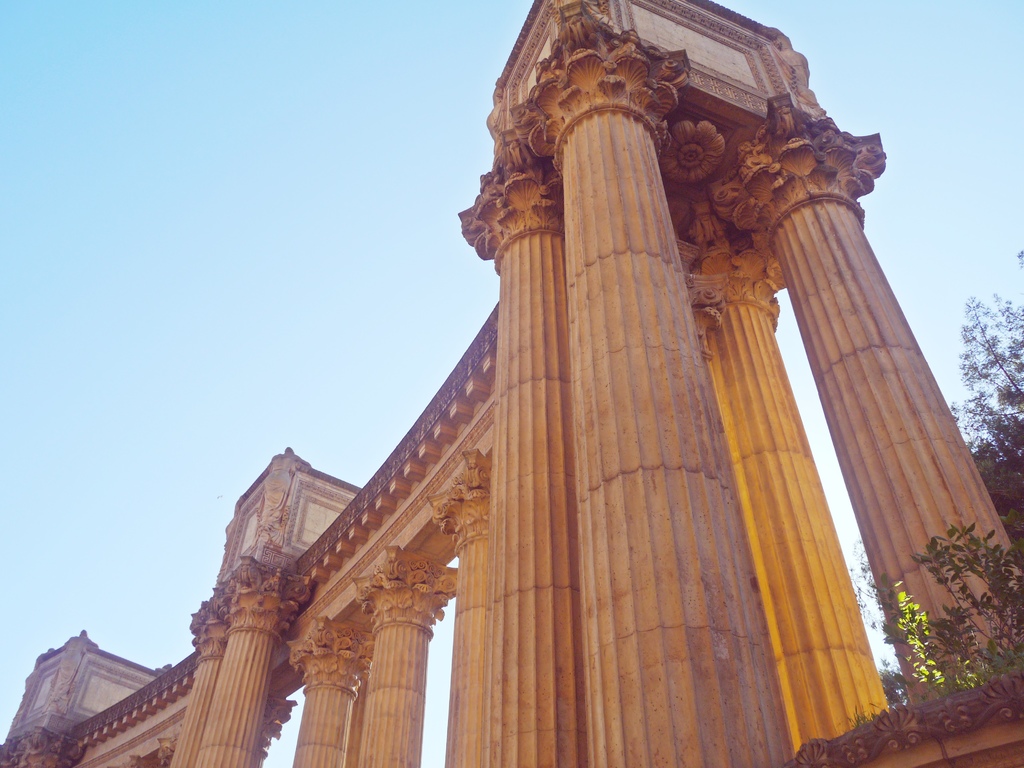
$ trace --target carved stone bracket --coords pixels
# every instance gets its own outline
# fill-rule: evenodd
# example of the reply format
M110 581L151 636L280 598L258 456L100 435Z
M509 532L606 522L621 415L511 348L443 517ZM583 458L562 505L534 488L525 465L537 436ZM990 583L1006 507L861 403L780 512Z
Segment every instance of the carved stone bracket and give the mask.
M443 609L456 593L456 570L436 563L419 555L407 552L396 546L387 547L385 561L375 567L373 576L357 580L360 602L365 613L372 615L375 634L383 626L395 623L413 624L432 634L431 628L437 620L443 618Z
M229 602L227 619L230 632L242 629L251 629L279 636L286 631L301 605L309 599L311 593L307 578L286 574L282 570L261 564L251 557L246 557L234 572L225 589L225 595Z
M628 112L648 127L657 147L665 145L668 132L663 118L678 105L678 89L687 82L689 64L684 52L668 54L643 44L634 31L616 33L584 4L569 4L562 11L562 19L551 56L537 64L538 80L526 102L512 110L517 133L538 156L554 156L556 165L560 163L561 143L575 122L594 111L613 110Z
M356 694L369 669L374 645L371 634L350 625L323 617L317 617L305 638L291 643L290 664L303 675L303 682L308 687L324 685L342 688Z
M82 756L83 750L78 741L69 737L42 728L38 728L8 741L0 747L0 768L69 768Z
M199 652L200 659L222 658L226 646L227 618L230 608L221 589L217 588L210 600L204 601L198 611L192 615L190 630L194 636L193 645Z
M283 725L290 720L292 710L298 702L279 697L270 697L266 703L260 737L260 751L264 759L267 758L272 741L281 737Z
M832 740L812 740L801 747L796 757L783 768L855 768L886 754L903 752L930 741L940 741L976 731L990 724L1024 721L1024 673L1019 672L993 680L982 687L911 707L898 706L880 713L873 721Z
M490 481L491 459L475 449L463 453L465 468L453 481L447 492L429 498L434 509L433 520L443 532L456 538L456 554L468 541L487 535L490 506Z
M856 200L873 189L874 182L885 169L885 156L879 136L857 137L840 131L830 118L813 118L795 108L787 94L769 100L768 118L758 131L754 140L740 144L738 166L728 179L713 185L712 200L717 214L744 230L771 229L784 216L798 205L817 198L833 198L849 204L862 214Z
M710 276L690 274L686 279L697 327L702 353L706 360L711 360L712 353L708 339L708 333L719 328L722 321L722 312L725 302L725 290L727 279L724 275L714 275Z
M564 231L561 178L551 161L537 156L511 133L501 136L492 171L481 178L481 192L472 208L460 214L464 236L483 260L495 259L495 268L500 274L500 258L503 247L521 235L538 231Z

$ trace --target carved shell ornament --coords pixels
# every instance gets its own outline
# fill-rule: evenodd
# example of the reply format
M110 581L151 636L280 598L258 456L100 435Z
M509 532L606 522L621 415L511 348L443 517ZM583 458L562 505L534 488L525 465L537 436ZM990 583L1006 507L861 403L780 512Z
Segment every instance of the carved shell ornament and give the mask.
M713 124L707 121L693 122L685 120L674 124L670 130L672 140L663 153L661 164L666 177L676 182L691 183L702 181L710 176L719 166L724 156L726 143L724 139Z

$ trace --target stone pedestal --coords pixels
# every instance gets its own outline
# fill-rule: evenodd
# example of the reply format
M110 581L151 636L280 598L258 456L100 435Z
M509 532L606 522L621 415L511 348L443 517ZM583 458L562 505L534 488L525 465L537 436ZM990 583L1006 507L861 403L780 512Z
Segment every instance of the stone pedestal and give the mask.
M269 684L269 666L273 650L300 606L309 596L309 589L304 580L260 564L250 558L243 561L229 581L225 591L229 604L227 642L196 764L200 768L251 768L262 762L261 735Z
M981 532L995 531L1005 545L1005 533L955 422L865 236L856 199L873 188L874 179L884 170L884 157L878 137L861 138L841 133L830 119L812 120L795 111L785 99L772 102L769 119L753 141L741 147L738 176L718 191L716 205L742 227L768 229L772 248L780 262L874 575L902 582L928 612L939 613L949 597L912 558L935 535L944 535L949 525L976 523Z
M418 768L421 758L428 650L434 622L443 616L443 607L456 593L456 571L395 547L388 547L385 563L377 566L373 576L359 583L360 599L364 609L372 618L375 646L361 749L360 768Z
M494 258L501 278L498 326L497 397L491 537L492 579L490 586L489 730L482 764L489 766L583 766L587 764L582 695L582 661L577 544L578 528L572 441L566 289L563 247L560 180L550 161L539 159L513 137L505 136L493 172L487 176L475 208L463 214L464 230L483 258Z
M656 138L664 135L660 121L677 102L677 89L687 77L682 62L642 49L630 33L614 36L583 15L563 22L559 40L526 107L517 114L518 127L536 152L560 157L564 183L571 363L581 529L580 548L584 618L588 739L594 766L741 766L781 764L789 752L780 695L741 513L730 489L731 468L711 384L701 353L658 165Z
M354 627L324 618L317 618L305 638L291 645L290 662L303 676L305 701L293 766L297 768L341 768L345 764L346 750L352 708L369 667L373 644L369 634Z
M222 594L216 593L210 601L204 601L198 612L194 614L191 629L195 636L193 643L199 653L199 658L183 724L170 764L172 768L194 768L202 741L203 732L210 717L210 709L214 694L216 682L226 646L227 616L228 607Z
M768 254L752 249L727 260L720 329L709 334L712 373L732 454L738 493L752 546L794 747L814 738L831 738L845 732L857 717L883 710L886 703L844 559L774 333L777 305L773 303L777 266Z
M455 537L459 566L446 756L446 764L449 768L480 764L486 718L485 698L486 650L488 646L487 625L488 525L490 506L490 480L491 460L475 449L464 454L465 467L446 492L431 498L434 511L433 521L446 533Z

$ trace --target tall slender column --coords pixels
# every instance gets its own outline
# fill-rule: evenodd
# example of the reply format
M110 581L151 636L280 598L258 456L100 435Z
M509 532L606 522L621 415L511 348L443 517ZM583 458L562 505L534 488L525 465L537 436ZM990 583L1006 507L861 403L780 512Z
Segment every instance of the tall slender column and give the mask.
M341 768L344 764L352 708L369 667L373 644L369 633L343 623L320 617L315 620L306 637L291 644L290 663L304 676L304 705L293 766L297 768Z
M550 160L538 158L511 135L501 139L494 171L484 177L483 189L473 209L463 214L464 231L483 258L493 258L500 277L493 495L490 541L491 573L489 588L488 732L481 764L487 766L587 766L583 696L583 662L579 591L578 528L571 415L567 309L560 180Z
M386 561L375 567L373 576L357 581L362 607L372 618L375 647L361 751L360 768L418 768L421 758L425 701L427 658L433 623L443 616L443 608L456 592L456 571L393 546L387 548Z
M358 695L352 705L347 732L344 761L341 768L359 768L363 740L366 706L369 690L369 676L363 681Z
M476 449L464 453L465 468L453 481L448 491L431 498L434 511L433 520L445 533L455 537L459 565L446 757L446 766L479 766L485 721L485 652L488 645L487 617L488 524L490 505L490 480L491 460Z
M209 717L218 673L225 650L227 625L226 618L228 607L220 590L216 590L213 599L203 602L198 612L193 615L191 630L194 636L193 643L199 654L194 680L180 735L171 760L171 768L194 768L200 747L204 729Z
M903 581L926 610L936 614L949 597L912 558L934 535L944 535L949 525L976 523L983 532L994 530L1005 545L1005 534L959 430L865 236L856 199L870 191L886 160L877 136L860 138L840 132L830 119L812 119L794 110L787 98L773 99L768 119L753 141L741 146L739 170L715 192L716 208L742 227L770 229L772 247L781 264L874 576Z
M220 668L196 765L200 768L251 768L261 762L261 733L269 686L269 667L273 650L302 603L309 597L310 592L306 580L263 565L247 557L238 567L228 582L225 592L229 602L227 642Z
M777 261L766 251L752 248L735 255L727 245L710 248L700 267L701 274L719 274L725 278L720 327L709 335L712 374L731 450L738 491L761 587L794 748L814 738L831 738L847 731L856 716L884 710L886 704L848 571L775 336L778 305L773 296L782 283Z
M658 165L657 140L664 135L663 116L675 106L687 73L681 60L644 49L631 31L617 36L584 14L564 16L558 39L516 124L536 152L560 157L564 182L570 337L581 530L580 551L587 673L586 686L590 758L596 766L742 766L782 764L789 752L778 684L742 518L729 486L731 470L709 375L703 361Z

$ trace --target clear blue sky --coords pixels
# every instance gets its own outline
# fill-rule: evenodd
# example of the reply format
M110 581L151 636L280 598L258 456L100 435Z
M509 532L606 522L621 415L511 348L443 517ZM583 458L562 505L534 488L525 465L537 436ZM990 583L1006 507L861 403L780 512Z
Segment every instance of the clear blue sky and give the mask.
M211 591L234 502L274 455L289 445L319 469L361 485L391 451L454 365L497 299L497 276L462 241L456 214L472 203L492 149L485 125L493 87L530 4L528 0L435 3L115 2L8 1L0 4L0 468L4 533L0 571L9 590L0 642L0 731L6 730L36 656L84 629L105 649L153 667L178 661L190 651L189 615ZM957 365L962 306L972 295L1020 298L1022 278L1013 255L1022 249L1021 58L1024 3L1009 0L835 4L740 0L729 7L786 32L810 61L813 90L844 131L882 134L890 167L866 200L868 234L948 398L961 398ZM791 315L786 314L779 333L845 542L856 536ZM425 767L442 766L444 696L432 682L434 724L428 725ZM290 766L290 746L280 744L267 766Z

